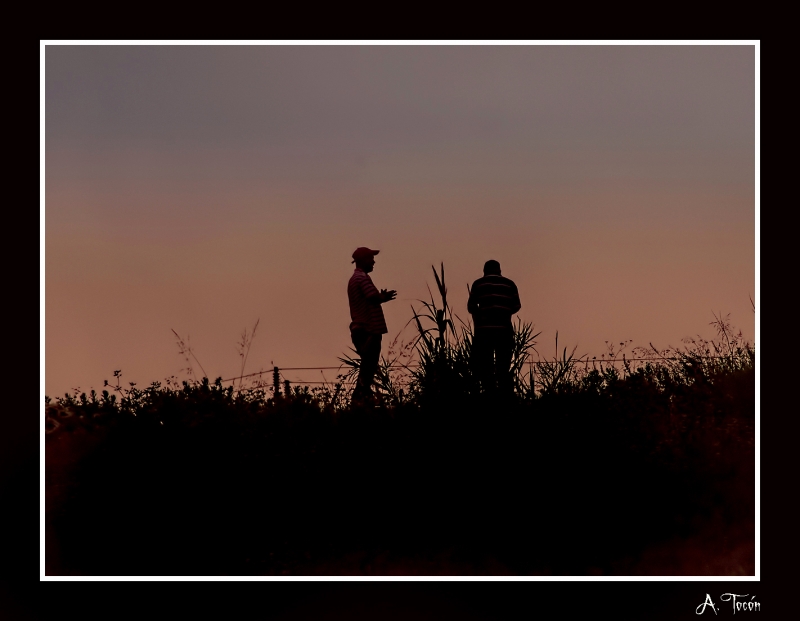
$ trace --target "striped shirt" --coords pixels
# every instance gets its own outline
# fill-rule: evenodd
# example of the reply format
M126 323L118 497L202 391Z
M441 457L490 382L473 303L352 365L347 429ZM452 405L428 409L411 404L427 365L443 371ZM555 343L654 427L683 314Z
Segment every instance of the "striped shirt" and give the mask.
M521 306L517 288L514 282L509 279L499 275L487 275L473 282L468 303L468 310L473 316L475 328L512 328L511 316L520 310Z
M368 274L359 268L356 268L348 284L348 294L351 319L350 330L361 329L374 334L383 334L388 332L381 306L380 293L374 285Z

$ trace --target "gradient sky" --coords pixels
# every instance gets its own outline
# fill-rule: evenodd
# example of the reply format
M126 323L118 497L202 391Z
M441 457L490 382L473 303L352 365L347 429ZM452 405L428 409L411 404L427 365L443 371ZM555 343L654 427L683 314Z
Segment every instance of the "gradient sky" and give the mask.
M399 299L384 305L390 339L398 334L434 285L431 266L444 262L452 306L466 320L467 285L480 276L484 261L495 258L520 289L521 317L542 331L537 349L553 356L556 330L560 345L599 357L607 341L666 347L692 335L712 336L712 311L724 313L752 341L755 323L749 296L755 297L755 46L45 46L45 390L49 396L100 387L118 369L140 385L186 373L171 328L187 338L210 377L231 377L240 371L236 340L260 318L245 372L280 366L330 366L350 348L346 286L353 269L349 256L358 245L381 249L372 277L377 287L397 289ZM318 372L285 373L291 379L321 380Z

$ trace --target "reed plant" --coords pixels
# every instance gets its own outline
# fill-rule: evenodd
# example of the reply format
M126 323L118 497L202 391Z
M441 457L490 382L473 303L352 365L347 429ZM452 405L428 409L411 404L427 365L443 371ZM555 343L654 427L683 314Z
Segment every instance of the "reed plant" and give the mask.
M419 311L412 307L413 320L418 332L414 345L418 363L412 374L411 390L417 399L436 399L471 398L480 394L480 386L474 372L472 357L472 345L474 338L474 329L471 320L464 321L453 311L448 302L444 267L442 263L439 272L432 266L433 273L439 298L438 302L429 288L430 301L419 300L422 305ZM518 397L524 397L532 385L530 376L526 377L526 367L540 332L534 333L533 323L523 322L518 318L513 324L513 345L510 371L512 376L515 393Z

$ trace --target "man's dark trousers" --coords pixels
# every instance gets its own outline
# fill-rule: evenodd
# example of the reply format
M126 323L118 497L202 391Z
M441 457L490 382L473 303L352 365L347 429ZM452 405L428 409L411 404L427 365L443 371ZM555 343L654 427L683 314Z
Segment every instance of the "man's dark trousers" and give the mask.
M378 369L381 347L382 335L357 329L351 331L351 338L356 350L360 357L360 371L356 386L353 395L353 400L364 399L372 394L371 386L375 375Z
M503 392L508 392L513 389L511 379L510 369L513 349L513 329L495 328L476 328L473 339L472 348L472 363L475 374L480 383L483 390L494 391L497 387Z

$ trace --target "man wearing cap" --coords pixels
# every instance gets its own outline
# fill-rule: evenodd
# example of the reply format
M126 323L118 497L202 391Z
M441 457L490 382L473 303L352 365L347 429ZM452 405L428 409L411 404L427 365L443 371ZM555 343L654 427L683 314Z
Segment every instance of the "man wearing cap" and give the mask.
M396 291L383 289L379 291L374 285L368 274L374 270L375 258L379 251L360 246L353 253L352 257L356 267L348 285L348 292L351 320L350 328L352 341L361 359L360 372L353 395L353 401L361 401L371 396L372 392L371 386L379 363L382 335L388 332L381 305L396 298Z
M499 262L490 259L484 266L484 276L473 283L468 300L468 310L473 317L474 325L474 334L472 346L472 363L475 374L484 389L493 388L496 382L505 393L509 392L512 388L510 372L514 335L511 320L511 316L520 310L521 306L517 288L513 281L502 276Z

